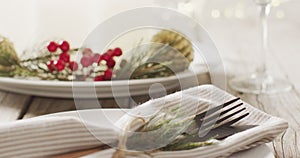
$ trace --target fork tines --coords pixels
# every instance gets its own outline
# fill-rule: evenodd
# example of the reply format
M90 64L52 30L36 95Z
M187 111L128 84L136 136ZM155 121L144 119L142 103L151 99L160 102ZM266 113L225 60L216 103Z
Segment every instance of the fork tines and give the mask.
M243 119L244 118L249 115L249 113L244 111L247 109L243 107L243 103L238 103L238 104L231 107L228 107L231 105L240 100L240 98L235 98L225 103L210 109L197 115L195 118L195 120L198 126L199 126L203 129L211 127L212 128L216 128L222 126L229 126ZM227 107L229 108L224 108Z

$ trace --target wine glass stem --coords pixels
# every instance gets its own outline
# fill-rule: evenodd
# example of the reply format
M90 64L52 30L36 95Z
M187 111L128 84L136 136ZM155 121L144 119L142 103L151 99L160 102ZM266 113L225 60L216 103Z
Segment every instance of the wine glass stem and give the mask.
M262 56L261 65L258 67L257 72L258 74L262 75L266 75L267 71L267 54L269 50L268 45L268 23L267 19L269 15L270 11L270 4L261 4L259 5L260 9L260 16L261 34L261 58Z

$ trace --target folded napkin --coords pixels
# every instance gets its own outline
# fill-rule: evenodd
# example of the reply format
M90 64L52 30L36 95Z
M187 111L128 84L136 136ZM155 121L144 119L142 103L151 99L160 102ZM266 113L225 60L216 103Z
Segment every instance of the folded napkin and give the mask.
M102 145L102 142L95 138L98 137L105 138L107 141L112 140L116 140L118 134L111 129L107 128L94 126L87 124L83 124L83 122L77 118L71 117L39 117L31 119L17 121L13 123L5 124L0 124L0 157L23 157L21 158L30 157L42 157L50 155L54 155L63 153L96 147ZM92 134L89 130L93 130Z
M99 126L95 123L86 122L76 117L65 116L63 117L40 117L24 120L17 121L13 123L5 124L0 124L0 157L41 157L96 147L102 145L102 142L108 142L119 139L117 130L110 127ZM190 157L201 157L206 158L225 157L239 151L251 148L260 144L272 141L275 137L286 129L288 125L284 120L266 114L254 108L248 104L244 103L250 115L244 119L237 123L237 125L256 125L256 127L247 130L233 135L225 139L214 145L206 146L190 150L166 152L161 152L151 153L152 157L166 158L171 157L175 158ZM162 107L174 107L180 105L186 107L187 111L202 111L206 110L213 105L219 105L235 97L211 85L204 85L175 93L159 99L151 100L143 104L132 110L130 110L131 114L137 114L146 119L158 109ZM115 124L117 127L124 128L124 126L133 116L124 114ZM116 149L109 149L98 153L97 157L110 158ZM139 155L139 157L147 157L146 153L145 155ZM97 138L101 138L100 142Z

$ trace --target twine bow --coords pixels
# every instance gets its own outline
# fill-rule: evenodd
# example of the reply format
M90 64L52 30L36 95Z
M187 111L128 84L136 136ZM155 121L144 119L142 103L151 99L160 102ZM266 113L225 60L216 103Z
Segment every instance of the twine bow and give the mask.
M139 122L137 121L142 121L143 124L147 123L146 122L144 118L140 117L136 117L136 118L129 122L126 126L125 130L119 134L119 138L118 147L112 156L112 158L126 158L126 156L133 156L137 157L143 155L149 155L148 153L140 151L131 151L127 150L127 148L126 144L128 139L130 129L131 131L132 129L132 125L133 125ZM135 131L136 129L132 130Z

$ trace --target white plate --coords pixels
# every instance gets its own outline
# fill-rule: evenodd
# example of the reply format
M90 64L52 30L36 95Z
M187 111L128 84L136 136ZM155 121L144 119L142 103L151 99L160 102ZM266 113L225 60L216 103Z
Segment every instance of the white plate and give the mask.
M100 124L104 126L109 124L105 121L107 119L99 120L99 118L104 117L102 118L106 117L113 122L115 122L121 117L125 114L125 110L115 109L98 109L96 110L83 110L77 111L65 112L47 115L41 117L50 117L57 116L55 117L70 116L80 118L80 114L82 117L82 115L89 116L85 121L87 121L87 123L94 124ZM234 154L229 157L231 158L258 158L274 158L274 156L270 149L264 144L263 145L247 150L240 152ZM92 158L97 157L97 153L96 153L86 157L88 158ZM98 115L103 115L105 113L105 116L100 116ZM101 112L102 111L103 111L105 112Z
M198 24L195 20L180 13L174 10L164 8L150 7L143 8L138 8L131 10L125 11L110 18L100 24L93 30L91 32L83 42L83 46L90 48L93 50L106 50L107 46L116 38L132 30L139 28L169 28L177 31L185 35L193 44L195 55L195 61L192 65L198 65L201 56L202 63L206 66L198 67L200 66L191 67L190 71L183 72L176 76L161 78L138 80L134 80L99 82L65 82L24 80L7 78L0 78L0 89L15 92L33 95L50 97L71 98L96 98L94 97L103 98L124 97L149 94L149 88L155 83L159 83L161 88L163 88L167 91L173 89L183 89L209 82L208 71L209 69L209 75L214 80L214 84L222 86L225 85L226 79L224 73L224 69L221 58L213 41L203 27ZM131 21L124 25L123 21ZM135 16L137 15L144 15L142 16Z
M191 69L181 73L176 76L149 79L131 80L108 81L96 82L83 82L77 81L72 82L62 81L50 81L32 80L12 78L0 77L0 89L8 91L13 92L32 95L39 96L49 97L66 98L73 98L74 94L78 98L93 98L95 95L91 93L95 92L96 96L99 98L104 98L125 97L139 95L145 95L149 93L149 89L154 83L158 83L163 85L166 90L176 89L179 87L186 88L199 85L205 83L209 83L209 77L207 69L204 65L198 65L196 70ZM180 80L180 83L177 81Z

